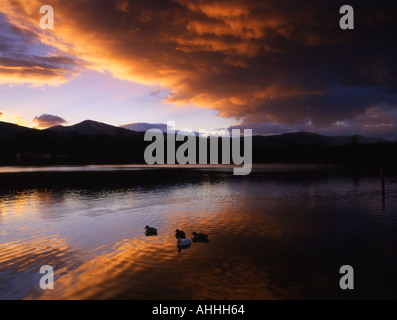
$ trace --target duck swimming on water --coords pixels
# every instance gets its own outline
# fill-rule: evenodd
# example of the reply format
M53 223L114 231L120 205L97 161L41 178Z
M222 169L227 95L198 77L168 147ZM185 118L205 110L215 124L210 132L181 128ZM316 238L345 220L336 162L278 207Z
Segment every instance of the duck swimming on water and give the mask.
M177 246L186 247L186 246L190 246L190 245L192 241L192 239L184 239L178 238L177 242Z
M194 243L195 242L208 242L209 240L209 236L207 235L206 234L193 232L191 237Z
M191 245L192 239L184 239L178 238L177 243L178 253L181 253L183 249L186 249L190 247Z
M177 228L175 232L175 236L178 240L178 238L183 239L187 238L186 237L186 235L184 231L178 229Z
M157 235L158 235L157 230L157 229L152 227L146 226L145 227L145 232L146 236Z

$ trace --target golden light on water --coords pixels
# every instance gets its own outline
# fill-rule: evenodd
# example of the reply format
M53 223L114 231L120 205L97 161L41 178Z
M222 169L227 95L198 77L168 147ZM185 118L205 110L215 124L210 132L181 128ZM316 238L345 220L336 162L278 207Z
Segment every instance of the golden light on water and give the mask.
M380 182L371 175L358 180L346 175L345 170L339 175L324 175L324 171L315 176L312 170L309 175L296 174L286 165L279 167L269 164L264 175L258 174L249 179L245 177L233 179L223 170L183 175L183 183L179 180L121 188L66 188L30 189L2 194L0 201L0 294L2 299L287 299L317 294L323 297L333 296L332 265L341 263L340 250L348 244L347 253L353 253L361 260L360 247L381 259L386 259L390 246L384 246L384 237L389 237L394 223L393 206L386 212L376 197L370 196L377 192ZM174 234L176 228L186 232L188 238L193 231L210 234L209 243L192 243L190 247L179 250ZM54 290L42 290L38 284L42 275L38 272L43 265L53 266L55 274ZM145 237L144 225L155 226L158 230L158 236ZM370 247L362 245L369 239L377 242L384 250L371 251ZM24 168L29 172L16 174L13 178L31 178L30 168ZM383 222L384 233L373 232L371 227ZM359 219L361 224L351 224L352 219ZM361 239L359 248L355 247L357 238ZM297 185L297 176L304 181ZM42 168L41 175L50 174ZM79 175L62 171L67 175Z

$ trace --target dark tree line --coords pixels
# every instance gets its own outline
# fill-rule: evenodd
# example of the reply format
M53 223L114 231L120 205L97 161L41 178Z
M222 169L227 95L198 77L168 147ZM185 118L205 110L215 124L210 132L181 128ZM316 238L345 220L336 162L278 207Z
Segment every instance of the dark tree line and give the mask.
M0 139L0 165L22 165L81 164L145 164L144 154L146 147L152 142L144 140L144 132L133 132L129 134L122 130L113 135L84 135L76 133L63 133L45 130L41 131L37 130L18 133L5 139ZM276 162L295 163L340 163L397 165L397 143L384 143L360 144L354 141L342 146L329 146L323 143L302 144L290 143L284 143L280 145L263 143L263 137L253 137L253 163L272 163ZM219 162L221 162L222 141L219 141L218 156ZM196 136L196 154L198 163L199 147L198 138ZM207 143L208 164L210 154L209 143ZM184 142L176 142L176 150L180 145Z

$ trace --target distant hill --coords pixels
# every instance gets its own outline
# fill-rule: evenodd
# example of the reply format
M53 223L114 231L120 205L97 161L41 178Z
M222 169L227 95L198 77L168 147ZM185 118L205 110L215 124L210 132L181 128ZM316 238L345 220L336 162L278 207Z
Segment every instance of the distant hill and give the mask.
M35 131L35 129L33 129L25 127L10 123L0 121L0 140L4 140L9 138L15 135L26 132L31 131Z
M279 135L267 136L255 136L254 142L254 146L275 146L282 147L302 145L333 146L340 146L358 143L359 144L367 144L386 143L390 142L381 138L364 137L360 135L348 136L326 136L318 134L305 132L298 132L294 133L288 133Z
M119 127L139 132L145 132L151 129L157 129L163 132L163 133L167 133L167 124L157 123L158 124L144 123L130 123L121 126ZM198 137L201 135L199 133L194 131L190 131L176 130L177 131L185 134L190 136L192 135L196 135L194 136ZM171 129L173 128L168 128Z
M94 135L103 134L107 135L128 134L132 134L134 132L128 129L114 126L110 125L104 123L91 120L84 120L86 121L70 126L64 126L60 125L56 126L46 129L46 130L60 133L70 133L74 132L79 134L88 135Z

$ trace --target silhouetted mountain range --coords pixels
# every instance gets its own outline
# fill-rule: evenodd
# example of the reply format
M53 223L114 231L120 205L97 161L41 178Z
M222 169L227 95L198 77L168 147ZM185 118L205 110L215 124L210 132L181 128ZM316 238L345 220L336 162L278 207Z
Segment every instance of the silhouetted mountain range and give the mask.
M347 145L353 143L365 144L382 143L390 142L382 138L366 137L360 135L348 136L326 136L314 133L304 132L297 132L293 133L287 133L278 135L260 136L254 136L256 146L279 146L302 145L319 145L338 146ZM144 132L152 128L149 123L137 123L119 127L91 120L86 120L71 126L65 126L59 125L45 129L44 131L50 131L60 133L68 134L72 133L84 135L126 135L135 134L138 132ZM0 140L6 139L23 132L32 132L36 129L25 127L10 123L0 122ZM166 124L155 124L154 128L159 129L166 133Z
M381 138L364 137L360 135L348 136L326 136L318 134L305 132L297 132L295 133L288 133L279 135L265 136L256 136L256 145L277 146L302 145L316 145L339 146L348 145L352 143L364 144L385 143L390 142L386 140Z
M120 127L113 126L108 124L91 120L86 120L82 122L71 126L64 126L60 125L56 126L46 129L46 130L63 133L72 133L74 132L79 134L88 135L95 135L104 134L108 135L127 134L132 134L131 130Z
M32 131L36 129L33 129L25 127L10 123L0 121L0 140L3 140L11 137L15 135L19 134L23 132Z
M144 131L135 131L91 120L86 120L75 125L69 126L57 126L43 130L39 130L16 125L10 123L0 122L0 164L17 164L45 162L50 164L77 163L144 163L144 151L151 142L144 141ZM397 144L380 138L363 137L359 135L349 136L326 136L314 133L299 132L268 136L253 136L253 162L385 162L397 162ZM134 126L138 129L148 129L148 124ZM177 142L177 146L183 142Z
M305 145L320 144L324 144L330 146L347 145L353 142L362 144L383 143L390 142L381 138L365 137L357 134L353 136L326 136L318 134L306 132L296 132L294 133L288 133L277 135L261 136L259 135L255 136L255 145L262 146L266 145L271 146ZM121 127L135 131L146 131L153 128L161 130L162 132L166 132L167 128L166 124L135 123L134 123L124 125ZM195 132L196 136L200 136L198 132Z

